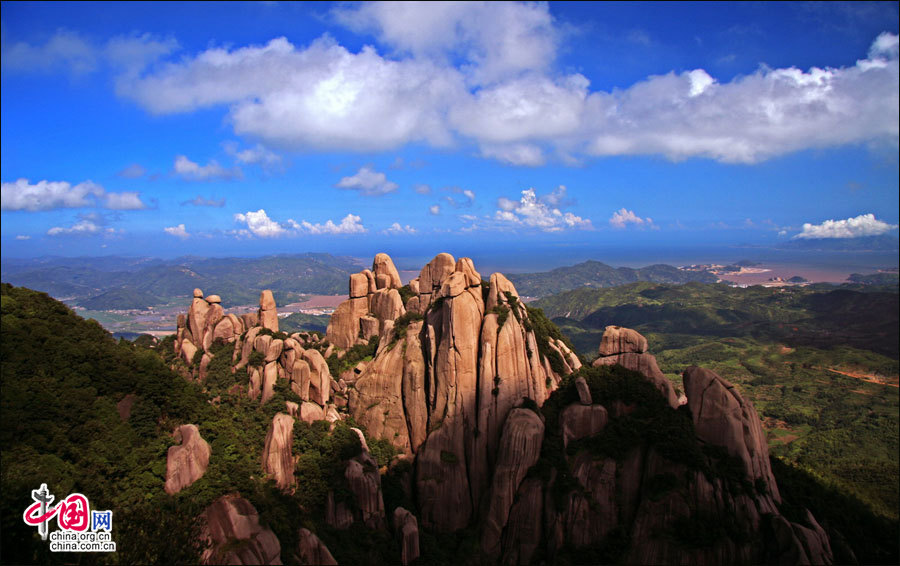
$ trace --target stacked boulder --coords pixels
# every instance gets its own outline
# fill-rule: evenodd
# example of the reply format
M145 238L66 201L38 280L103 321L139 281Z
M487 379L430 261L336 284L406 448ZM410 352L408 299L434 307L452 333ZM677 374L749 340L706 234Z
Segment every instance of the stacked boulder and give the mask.
M187 315L178 315L175 351L191 370L191 375L202 381L206 379L209 364L213 357L212 346L220 344L234 344L231 353L233 374L246 368L248 395L264 404L272 398L277 379L287 380L291 388L302 400L297 417L307 422L338 416L332 402L332 391L341 392L344 388L332 379L326 358L334 349L325 346L324 341L310 333L294 333L289 336L279 331L277 309L272 292L268 290L261 291L258 311L239 316L224 313L218 295L212 295L204 299L201 289L195 289L192 304Z
M646 338L634 330L617 326L607 326L602 337L599 349L599 356L593 363L594 367L605 365L620 365L626 368L639 372L652 382L663 395L671 407L676 409L679 405L679 401L671 382L667 379L658 367L655 357L647 352L648 346Z
M352 275L349 282L349 299L341 303L333 314L326 333L328 340L337 347L346 349L358 344L366 344L371 337L379 335L386 321L392 321L406 313L399 291L402 286L400 276L392 260L387 254L380 253L375 256L371 270L367 269Z
M405 304L372 313L379 322L379 347L373 360L365 365L349 392L349 412L374 437L389 440L397 449L416 459L416 486L423 524L446 532L464 527L478 510L491 482L491 472L497 457L503 426L510 411L526 397L541 405L563 377L554 370L546 353L557 358L563 375L581 367L577 357L563 342L549 337L540 345L525 307L512 283L496 272L486 285L468 257L457 260L443 252L430 261L409 284L410 297ZM330 340L359 335L353 341L364 340L364 319L341 335L333 317L329 332ZM378 269L394 268L387 257L380 253L373 265L375 283L389 285L389 278L378 276ZM362 305L363 297L353 297L355 287L363 288L359 274L351 278L351 300ZM377 296L397 291L384 286L366 301L378 306ZM345 306L346 313L356 307Z

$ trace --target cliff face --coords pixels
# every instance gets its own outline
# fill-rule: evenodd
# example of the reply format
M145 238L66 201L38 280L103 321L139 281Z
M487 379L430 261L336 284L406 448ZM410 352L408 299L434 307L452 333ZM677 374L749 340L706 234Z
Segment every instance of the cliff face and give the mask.
M485 284L469 258L455 259L448 254L438 254L409 285L410 296L404 305L395 305L395 280L378 271L396 272L390 259L380 253L373 266L375 290L366 296L370 311L351 320L346 313L356 312L363 289L372 289L372 271L351 275L351 298L339 307L340 317L329 326L328 339L349 345L346 336L357 336L351 345L367 340L367 319L375 319L380 338L378 351L349 392L349 413L374 436L390 440L396 448L416 459L416 488L423 525L447 532L465 527L477 511L490 484L503 426L511 409L527 397L541 405L561 379L541 351L555 350L565 374L580 366L579 360L563 342L548 337L539 345L527 308L520 302L514 286L501 274L495 272Z

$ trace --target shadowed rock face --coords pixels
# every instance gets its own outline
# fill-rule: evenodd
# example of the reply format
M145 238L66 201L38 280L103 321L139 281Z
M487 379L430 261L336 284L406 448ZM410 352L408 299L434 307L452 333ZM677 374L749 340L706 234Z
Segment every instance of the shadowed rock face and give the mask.
M529 477L515 487L515 498L492 495L492 505L483 526L482 548L487 555L498 556L494 502L511 501L500 545L502 564L528 563L542 544L549 562L563 545L571 549L604 547L613 535L625 543L614 560L630 564L721 564L744 563L827 564L834 562L827 535L809 512L804 524L792 523L779 513L780 496L769 466L760 422L751 405L729 383L711 371L690 367L684 374L690 415L695 425L697 443L719 446L743 464L744 478L726 477L668 459L653 446L640 442L618 459L599 455L585 449L565 455L573 487L560 494L555 469L548 478ZM563 440L602 434L607 424L623 415L611 416L601 404L584 405L580 398L559 412L559 427ZM712 456L704 455L707 471L716 469ZM499 460L494 476L495 486L503 468ZM505 429L502 442L508 442Z
M501 536L509 518L509 513L517 491L526 474L539 457L544 435L544 425L539 415L530 409L518 408L512 410L507 417L502 436L500 449L494 471L487 514L482 533L482 549L490 556L499 557Z
M314 534L306 528L301 528L298 532L298 542L296 555L297 561L300 564L315 566L335 566L338 564L325 544Z
M593 366L610 365L619 365L638 372L642 374L650 380L665 397L670 407L675 408L679 406L678 398L670 381L663 374L658 367L655 357L647 352L647 341L645 337L633 330L617 326L607 326L603 335L599 349L600 356L593 362Z
M401 563L405 566L414 561L419 557L419 538L418 523L416 517L409 511L401 507L397 507L394 512L393 520L393 524L395 532L400 539L401 549Z
M200 534L201 538L208 546L201 556L201 561L205 564L234 564L243 565L282 564L280 556L281 547L277 538L271 530L260 526L258 513L250 502L236 494L230 494L221 497L212 503L201 516L203 527Z
M769 462L767 441L758 416L752 404L744 400L731 383L709 370L693 366L684 371L683 377L688 403L698 438L705 442L726 448L731 455L740 459L746 473L751 480L761 479L766 482L776 503L780 503L781 499Z
M171 446L168 451L165 490L170 495L174 494L189 486L204 475L207 469L211 453L211 449L208 443L201 437L197 426L192 424L180 426L175 433L175 439L182 443L177 446Z

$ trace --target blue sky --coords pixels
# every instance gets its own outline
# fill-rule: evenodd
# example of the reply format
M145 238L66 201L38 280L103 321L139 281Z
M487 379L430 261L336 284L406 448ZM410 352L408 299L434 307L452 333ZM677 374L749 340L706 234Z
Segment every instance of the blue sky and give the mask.
M313 251L370 255L380 250L405 257L448 250L460 256L491 248L499 252L602 259L603 250L745 244L768 246L794 240L898 233L898 12L896 3L500 3L428 4L164 3L15 3L2 4L2 255L245 255Z

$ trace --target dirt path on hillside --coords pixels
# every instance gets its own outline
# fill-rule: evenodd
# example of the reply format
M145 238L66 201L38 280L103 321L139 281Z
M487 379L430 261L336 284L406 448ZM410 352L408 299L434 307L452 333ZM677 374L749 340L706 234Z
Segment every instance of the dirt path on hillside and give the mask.
M896 387L900 387L900 378L896 377L888 378L874 375L843 371L831 368L819 368L822 369L827 369L828 371L875 384Z

